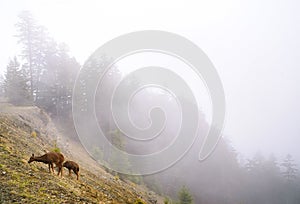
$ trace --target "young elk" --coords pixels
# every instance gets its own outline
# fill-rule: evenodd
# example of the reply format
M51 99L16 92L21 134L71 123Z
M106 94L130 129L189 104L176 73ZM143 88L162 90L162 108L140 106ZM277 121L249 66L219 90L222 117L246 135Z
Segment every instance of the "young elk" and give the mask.
M53 164L56 164L56 167L58 167L58 173L57 175L59 176L60 172L62 177L63 171L62 173L63 165L62 167L64 160L64 156L60 153L53 152L49 152L41 156L37 157L35 157L33 153L28 162L29 163L34 162L32 161L42 162L46 164L48 164L49 168L49 173L51 173L50 168L51 167L53 173L54 173L54 169Z
M76 162L72 161L66 161L63 165L63 167L66 167L69 171L69 176L71 176L71 170L73 170L73 171L77 176L77 181L79 177L79 166Z

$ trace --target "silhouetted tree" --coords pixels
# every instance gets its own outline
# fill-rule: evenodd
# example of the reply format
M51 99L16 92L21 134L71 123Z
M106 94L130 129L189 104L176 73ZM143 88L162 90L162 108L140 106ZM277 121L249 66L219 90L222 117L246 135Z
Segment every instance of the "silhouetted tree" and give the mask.
M20 68L20 64L18 61L16 57L14 57L14 59L10 61L7 67L4 84L5 92L5 94L9 101L10 102L17 105L23 105L28 103L30 98L30 94L29 94L26 76L24 74L24 70Z
M107 56L103 55L104 56L90 58L83 66L78 77L76 87L77 91L74 96L76 100L76 104L78 105L77 109L79 109L83 112L89 112L91 107L87 105L90 104L98 96L102 99L107 99L112 92L118 80L114 78L120 78L120 74L117 71L116 67L112 67L112 72L109 76L109 80L104 81L106 82L101 81L100 88L104 86L105 90L101 89L101 96L97 95L95 97L95 90L90 87L96 87L99 81L104 74L105 76L105 70L110 63L112 62ZM105 108L100 108L101 113L97 113L97 115L102 114L109 118L109 113L106 111L110 111ZM100 100L100 101L96 103L100 106L105 106L104 102ZM108 124L105 125L108 127L107 131L111 130ZM109 122L109 120L106 120L105 123Z
M29 81L31 95L35 104L36 105L46 110L55 116L59 116L59 118L65 118L71 114L71 108L72 92L77 73L80 66L78 62L73 58L69 56L67 46L64 44L59 44L55 42L53 38L50 37L46 28L38 24L29 11L22 11L19 16L19 21L16 25L18 42L22 45L22 58L24 61L23 67L27 70Z
M67 46L63 44L54 44L51 53L50 51L46 53L45 63L45 67L43 72L40 76L40 80L38 84L36 103L38 106L43 108L54 115L60 118L65 118L71 114L72 96L73 87L75 82L76 76L80 66L78 62L73 58L69 56Z
M22 57L26 62L27 63L23 65L28 68L30 85L30 91L32 98L34 94L34 73L37 65L36 61L38 49L37 50L38 42L38 36L39 28L35 20L32 15L29 11L22 11L19 15L19 21L16 25L16 28L18 33L16 36L18 39L18 43L22 45Z

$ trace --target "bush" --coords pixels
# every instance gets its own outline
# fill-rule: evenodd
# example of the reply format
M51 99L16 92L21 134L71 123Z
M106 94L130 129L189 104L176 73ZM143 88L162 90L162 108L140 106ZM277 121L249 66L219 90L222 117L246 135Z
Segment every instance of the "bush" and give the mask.
M57 146L57 142L55 139L53 147L51 151L59 153L61 152L60 148Z
M37 135L36 131L32 131L31 134L31 136L35 138Z
M163 204L167 204L171 203L170 199L167 197L165 197L163 202L165 203Z
M178 204L191 204L193 203L193 199L191 194L190 194L188 190L184 185L179 192L178 195L179 200Z
M145 202L140 199L136 200L134 204L147 204Z

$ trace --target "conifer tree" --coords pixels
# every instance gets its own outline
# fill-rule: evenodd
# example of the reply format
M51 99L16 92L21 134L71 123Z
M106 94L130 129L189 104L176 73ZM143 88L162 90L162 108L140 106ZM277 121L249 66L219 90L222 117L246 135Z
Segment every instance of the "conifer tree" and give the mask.
M283 176L288 180L286 181L290 182L296 179L296 175L298 170L297 171L296 165L293 160L291 155L289 154L288 154L281 165L283 168L284 166Z
M188 190L184 185L179 192L178 195L179 200L178 204L189 204L193 203L193 199L191 194L190 194Z
M1 74L0 77L0 97L3 97L5 92L4 83L4 78Z
M23 69L20 67L20 63L18 61L16 57L14 57L14 59L10 61L7 67L4 84L5 92L5 94L11 104L20 105L28 104L30 98L30 94L29 94L26 76Z
M31 96L33 97L34 93L34 74L35 68L37 63L36 62L35 63L38 50L37 51L38 42L37 44L38 35L38 31L39 29L37 24L32 15L29 11L22 11L19 15L19 21L16 25L17 33L16 37L18 38L18 43L22 45L22 52L21 57L27 62L24 65L28 70L29 75L30 89Z

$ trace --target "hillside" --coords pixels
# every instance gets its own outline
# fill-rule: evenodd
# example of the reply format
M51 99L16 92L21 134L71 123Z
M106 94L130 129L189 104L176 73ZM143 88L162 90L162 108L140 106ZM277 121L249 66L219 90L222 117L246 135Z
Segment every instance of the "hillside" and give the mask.
M152 192L141 186L136 185L128 181L123 181L104 171L95 161L91 159L80 145L74 141L67 139L57 131L49 116L36 107L17 107L7 104L0 104L0 203L143 203L162 203L160 198ZM56 142L61 151L65 156L65 160L74 160L78 162L80 166L80 180L76 181L74 173L70 179L67 169L64 169L64 175L62 178L48 173L48 167L46 164L34 162L29 165L27 162L31 154L41 155L55 147Z

